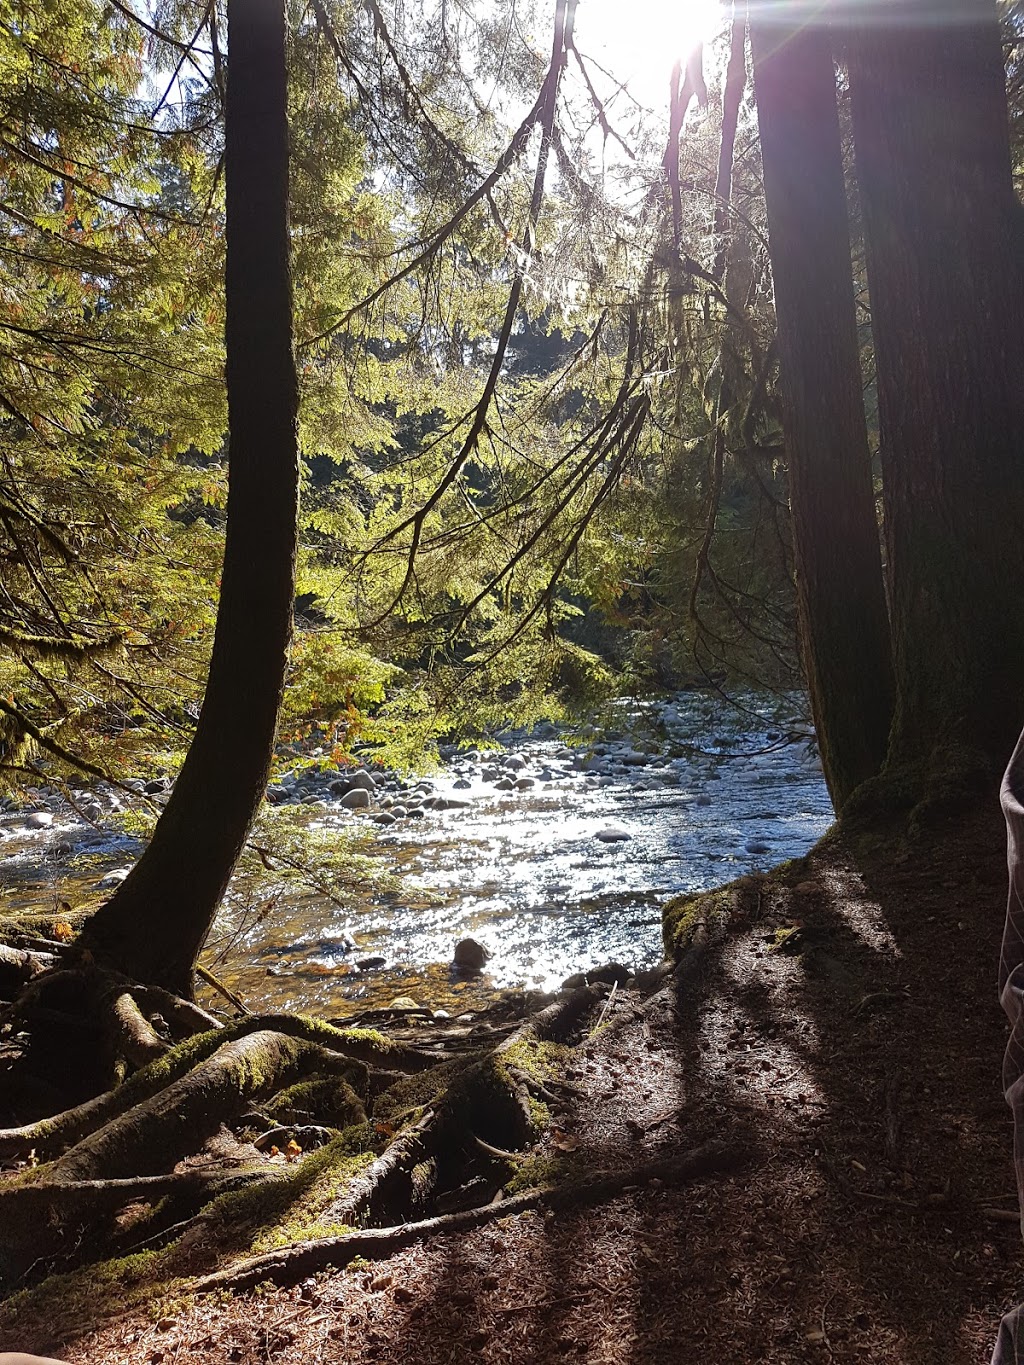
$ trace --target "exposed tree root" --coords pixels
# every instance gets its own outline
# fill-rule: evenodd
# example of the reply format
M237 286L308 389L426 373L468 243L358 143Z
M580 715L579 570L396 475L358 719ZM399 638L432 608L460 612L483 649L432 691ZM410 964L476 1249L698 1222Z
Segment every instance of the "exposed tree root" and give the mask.
M34 1151L37 1157L57 1155L109 1121L129 1111L202 1064L221 1046L260 1031L317 1044L360 1065L379 1063L401 1080L406 1072L422 1071L436 1064L437 1059L409 1047L389 1043L383 1036L360 1030L348 1031L301 1016L250 1016L228 1027L211 1029L187 1040L133 1075L124 1084L57 1115L15 1128L0 1129L0 1158L23 1157Z
M50 1182L119 1178L155 1173L173 1166L177 1161L199 1150L224 1121L242 1112L249 1100L269 1095L315 1072L329 1072L340 1059L316 1045L269 1030L260 1030L221 1045L207 1061L83 1139L48 1167Z
M306 1225L323 1229L365 1223L385 1225L385 1234L367 1233L351 1254L367 1254L390 1243L386 1226L412 1216L423 1235L495 1215L474 1207L491 1201L508 1178L515 1151L531 1145L546 1120L542 1101L554 1102L549 1058L609 996L606 985L582 986L512 1029L497 1028L477 1040L460 1036L454 1057L439 1034L423 1047L301 1016L249 1016L226 1025L167 992L139 986L88 965L81 972L65 966L28 982L15 1008L19 1028L45 1024L50 1042L75 1028L75 1009L83 1012L82 1027L102 1025L113 1056L125 1072L138 1067L123 1083L51 1117L0 1132L0 1157L22 1162L0 1181L0 1277L5 1287L123 1248L169 1243L194 1223L204 1244L245 1251L266 1221L298 1198L316 1213ZM573 1200L597 1199L633 1179L686 1177L727 1158L716 1147L644 1174L646 1168L574 1186ZM562 1195L546 1187L497 1206L510 1213L543 1201L557 1208ZM222 1204L214 1197L255 1181L279 1192ZM327 1142L325 1150L287 1168L267 1163L277 1146L296 1157ZM190 1238L179 1243L187 1262ZM204 1165L186 1165L204 1153Z
M386 1228L366 1230L304 1243L250 1259L231 1268L199 1279L193 1286L196 1292L249 1289L264 1281L287 1285L328 1267L342 1267L358 1257L378 1260L421 1240L440 1235L465 1232L483 1224L540 1207L561 1210L581 1208L611 1200L626 1189L658 1179L665 1184L681 1185L708 1175L733 1170L750 1158L748 1152L715 1141L669 1159L650 1162L622 1171L608 1172L572 1183L543 1185L496 1203Z
M113 994L109 1004L110 1023L115 1051L115 1068L121 1070L122 1060L140 1068L167 1052L167 1043L159 1036L130 991L124 990Z
M348 1224L394 1216L411 1207L421 1207L440 1186L451 1186L453 1168L461 1179L466 1167L464 1152L480 1137L506 1148L523 1148L536 1134L531 1090L544 1086L510 1061L531 1044L566 1039L576 1024L608 994L606 986L582 986L531 1017L485 1056L437 1079L437 1092L413 1126L406 1127L328 1212L329 1221ZM506 1169L502 1166L499 1177L491 1182L492 1191L502 1184Z
M20 947L13 947L0 943L0 997L11 999L25 983L43 972L52 969L58 960L52 953L35 951Z

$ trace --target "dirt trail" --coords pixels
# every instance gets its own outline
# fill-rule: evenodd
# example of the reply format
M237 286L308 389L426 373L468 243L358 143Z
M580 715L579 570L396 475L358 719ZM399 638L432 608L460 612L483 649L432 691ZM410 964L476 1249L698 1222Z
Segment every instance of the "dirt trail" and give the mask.
M322 1361L455 1365L463 1361L541 1363L585 1357L589 1364L866 1362L877 1365L976 1365L988 1359L1000 1315L1024 1293L1024 1262L1015 1218L1010 1119L998 1086L1005 1030L994 992L1006 867L998 811L985 811L878 854L829 841L808 862L739 888L724 941L707 955L700 979L671 984L648 1002L618 991L602 1023L571 1054L533 1170L620 1170L719 1139L747 1158L739 1170L678 1188L647 1183L595 1208L521 1213L456 1237L439 1237L378 1262L323 1272L295 1286L153 1304L151 1312L73 1326L44 1302L22 1309L0 1347L62 1353L67 1360L160 1364L215 1360L264 1365Z

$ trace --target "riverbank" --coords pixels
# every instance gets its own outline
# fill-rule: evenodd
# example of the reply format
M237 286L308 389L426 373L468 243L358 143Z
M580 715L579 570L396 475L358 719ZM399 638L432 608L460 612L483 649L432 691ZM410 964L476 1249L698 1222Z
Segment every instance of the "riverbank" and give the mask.
M502 748L444 749L439 770L413 778L366 765L342 770L311 753L305 766L284 768L270 787L263 821L253 838L263 855L248 857L233 881L202 961L255 1010L307 1009L333 1017L385 1006L398 996L450 1013L485 1007L503 990L551 991L579 971L612 961L643 971L661 957L660 903L672 895L706 888L806 852L833 817L819 765L800 718L803 698L744 694L741 709L728 709L715 694L690 692L627 708L603 730L573 733L549 727L505 735ZM95 822L88 826L57 792L37 792L0 817L0 881L11 909L90 905L127 874L142 845L128 833L122 807L134 800L166 801L170 779L153 773L148 794L91 788L76 802ZM471 980L450 972L454 945L466 936L481 940L492 953L485 972ZM203 1004L219 1009L218 997L208 993Z
M620 1364L866 1362L877 1365L976 1365L987 1358L1001 1313L1021 1296L1024 1267L1015 1215L1010 1122L997 1082L1004 1031L994 987L1006 879L1001 822L994 804L903 840L893 836L853 845L832 837L801 862L711 897L690 923L718 921L725 931L685 973L645 1003L620 990L597 1029L590 1023L551 1089L559 1097L535 1153L565 1175L641 1168L713 1140L727 1146L742 1166L677 1188L657 1177L600 1205L496 1216L474 1232L431 1238L382 1260L304 1276L296 1285L191 1300L185 1294L122 1317L69 1321L59 1295L2 1317L3 1346L55 1350L77 1365L100 1358L123 1365L226 1359L244 1365L322 1360L395 1365L412 1357L424 1365L576 1359Z

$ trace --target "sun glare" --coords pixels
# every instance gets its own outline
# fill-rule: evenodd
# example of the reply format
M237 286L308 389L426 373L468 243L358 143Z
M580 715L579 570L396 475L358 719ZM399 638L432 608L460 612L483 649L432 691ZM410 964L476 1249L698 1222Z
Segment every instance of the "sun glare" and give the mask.
M667 105L671 69L677 60L684 62L698 44L711 42L724 21L721 0L579 0L576 18L576 36L582 52L600 62L618 81L625 82L636 99L648 107L659 108Z

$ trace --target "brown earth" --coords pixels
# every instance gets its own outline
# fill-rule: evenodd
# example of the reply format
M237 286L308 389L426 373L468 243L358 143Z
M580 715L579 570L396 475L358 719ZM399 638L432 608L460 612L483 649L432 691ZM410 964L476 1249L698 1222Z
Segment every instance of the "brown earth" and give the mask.
M69 1360L169 1365L211 1360L266 1365L319 1362L437 1365L585 1359L593 1365L869 1362L873 1365L979 1365L988 1360L1000 1316L1024 1294L1024 1262L1016 1213L1009 1116L998 1085L1005 1031L994 988L1006 884L1003 831L995 805L900 840L828 840L805 862L737 885L723 901L730 919L725 937L648 1000L617 991L599 1028L591 1017L555 1091L561 1098L539 1148L570 1172L623 1171L718 1138L744 1160L739 1169L675 1188L651 1181L598 1206L518 1213L457 1236L438 1236L376 1263L320 1272L296 1285L198 1297L180 1293L122 1315L98 1294L96 1311L69 1316L55 1287L0 1310L0 1349L40 1350Z

